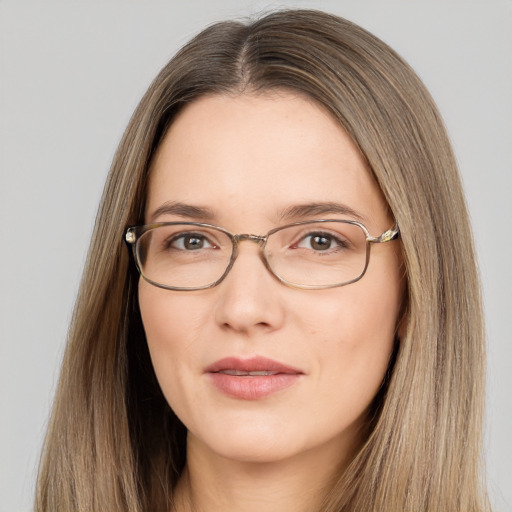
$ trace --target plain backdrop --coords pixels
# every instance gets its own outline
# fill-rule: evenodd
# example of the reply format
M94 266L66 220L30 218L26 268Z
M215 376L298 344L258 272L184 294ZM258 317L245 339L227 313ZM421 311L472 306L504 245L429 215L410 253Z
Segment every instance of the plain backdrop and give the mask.
M361 24L387 42L411 63L434 95L446 122L459 162L473 222L485 296L489 360L486 447L489 484L497 512L512 511L512 339L510 327L512 311L512 1L354 0L261 2L238 0L137 1L133 0L42 1L0 0L0 459L0 512L30 511L38 457L53 396L68 325L102 188L116 145L133 110L152 78L182 43L206 25L220 19L250 15L270 9L287 6L321 8Z

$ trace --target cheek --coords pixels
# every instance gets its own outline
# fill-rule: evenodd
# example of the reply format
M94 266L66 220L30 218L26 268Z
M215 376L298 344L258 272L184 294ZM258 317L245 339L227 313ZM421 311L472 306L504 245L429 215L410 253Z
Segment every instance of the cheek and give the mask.
M165 290L160 291L158 288L151 286L141 280L139 284L139 302L142 319L147 340L151 353L157 352L170 345L175 345L171 341L178 333L176 332L182 324L175 322L181 313L174 308L170 308L165 294Z
M307 301L301 304L301 315L302 329L310 336L315 345L312 355L316 359L319 375L319 381L339 390L346 400L351 401L354 408L365 409L377 392L385 375L393 349L396 337L396 325L402 297L402 286L391 287L369 275L360 281L344 288L334 289L327 294L319 295L315 301Z
M296 301L297 322L302 324L302 329L322 344L329 345L333 343L348 350L357 351L370 345L379 345L387 340L394 339L396 327L396 320L400 305L398 300L388 295L384 297L367 293L364 286L358 288L357 283L352 285L352 289L347 288L341 289L332 296L316 297L314 301L307 300L299 307L300 302Z
M191 297L181 294L178 298L173 292L157 288L141 280L139 284L139 304L150 355L159 384L168 402L173 402L180 393L192 365L198 366L195 340L198 339L205 316L195 303L193 307L189 304Z
M207 316L201 307L202 303L196 300L193 294L170 291L153 286L140 279L138 292L140 309L148 344L156 349L161 345L178 350L186 349L187 344L191 343L198 335L201 326Z

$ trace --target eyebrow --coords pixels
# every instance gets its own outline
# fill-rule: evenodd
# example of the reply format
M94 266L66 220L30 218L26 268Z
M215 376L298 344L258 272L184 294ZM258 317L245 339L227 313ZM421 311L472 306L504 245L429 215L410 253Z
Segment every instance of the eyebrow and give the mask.
M181 202L170 202L165 203L160 206L150 215L149 222L154 222L159 217L163 215L173 215L184 218L205 221L211 221L215 216L212 210L208 208L186 204Z
M340 203L332 202L306 203L304 204L291 206L282 211L279 216L280 221L287 221L299 220L311 217L316 217L324 215L332 215L330 214L349 216L355 219L364 222L368 219L360 213L348 206Z
M348 216L364 222L368 219L350 207L341 203L331 202L313 202L288 207L278 213L279 222L289 222L327 215L341 215ZM165 215L172 215L187 219L211 222L215 217L215 213L210 208L192 205L180 202L175 202L169 201L159 206L149 217L149 222L155 222L158 217Z

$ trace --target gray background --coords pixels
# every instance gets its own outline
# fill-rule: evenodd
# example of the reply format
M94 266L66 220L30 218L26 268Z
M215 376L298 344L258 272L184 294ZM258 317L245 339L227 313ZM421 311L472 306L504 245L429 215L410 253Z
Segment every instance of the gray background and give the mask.
M430 89L445 118L461 168L473 221L485 294L489 352L489 364L486 445L490 490L498 512L512 511L512 349L510 323L512 315L512 199L512 2L495 0L435 1L362 0L254 2L236 0L168 2L124 0L52 1L0 0L0 467L0 512L30 510L37 460L54 391L71 312L102 187L113 153L130 115L149 82L179 46L201 28L212 21L289 5L321 8L349 18L378 35L403 55L414 67Z

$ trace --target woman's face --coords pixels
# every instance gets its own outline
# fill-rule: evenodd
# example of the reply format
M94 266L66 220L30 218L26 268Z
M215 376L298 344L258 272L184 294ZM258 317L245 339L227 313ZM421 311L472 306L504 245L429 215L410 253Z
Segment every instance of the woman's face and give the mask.
M337 457L354 450L370 404L384 377L392 351L403 292L398 243L373 244L368 270L361 280L347 286L320 290L293 289L282 284L268 272L259 257L257 244L242 241L238 257L228 276L215 288L196 291L168 291L139 280L139 297L141 313L155 372L167 401L189 431L189 448L228 458L246 461L276 461L315 452ZM263 234L285 223L322 218L360 220L332 208L333 203L352 209L375 237L394 225L380 191L367 169L362 157L343 129L322 108L298 95L283 92L263 95L206 96L188 105L171 125L152 163L145 222L184 221L209 222L235 233Z

